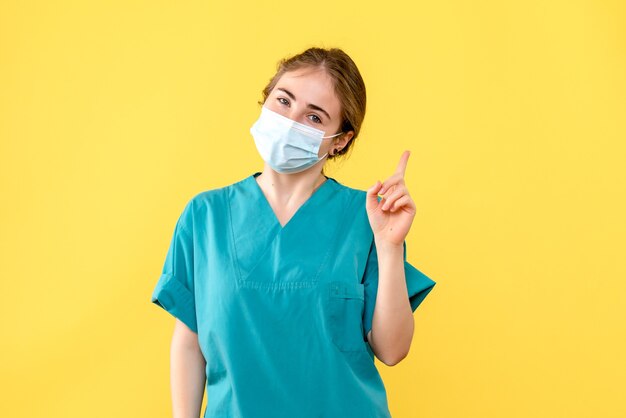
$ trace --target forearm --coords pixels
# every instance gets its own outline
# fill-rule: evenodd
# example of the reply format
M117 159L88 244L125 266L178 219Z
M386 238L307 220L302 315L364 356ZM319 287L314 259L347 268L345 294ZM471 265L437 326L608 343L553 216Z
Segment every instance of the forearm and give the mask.
M173 418L198 418L200 415L206 380L205 368L206 364L205 360L197 344L189 343L189 333L192 331L187 331L187 337L176 336L176 331L172 340L171 349L171 387L173 414Z
M403 246L391 245L375 240L378 259L379 280L376 301L372 321L371 337L372 341L372 348L379 359L388 365L394 365L403 359L408 353L414 332L414 322L411 308L408 297L405 276L403 252Z

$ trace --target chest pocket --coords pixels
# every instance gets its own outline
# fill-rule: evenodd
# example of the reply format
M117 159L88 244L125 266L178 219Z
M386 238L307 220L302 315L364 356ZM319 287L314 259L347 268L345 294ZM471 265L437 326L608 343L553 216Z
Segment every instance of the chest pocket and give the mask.
M336 346L343 352L360 351L366 351L366 345L363 336L364 332L362 319L364 308L364 285L360 283L339 281L332 281L327 284L327 290L325 300L326 306L325 313L328 325L329 333L329 337Z

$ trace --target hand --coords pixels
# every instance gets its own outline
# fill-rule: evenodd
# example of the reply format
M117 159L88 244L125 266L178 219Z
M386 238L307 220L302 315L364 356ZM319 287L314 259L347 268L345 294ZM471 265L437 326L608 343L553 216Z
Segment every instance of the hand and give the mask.
M404 151L394 174L382 183L378 182L367 190L366 203L366 209L369 221L377 241L395 245L403 245L416 213L416 205L410 196L404 180L405 171L410 151ZM379 193L382 197L379 203L378 198Z

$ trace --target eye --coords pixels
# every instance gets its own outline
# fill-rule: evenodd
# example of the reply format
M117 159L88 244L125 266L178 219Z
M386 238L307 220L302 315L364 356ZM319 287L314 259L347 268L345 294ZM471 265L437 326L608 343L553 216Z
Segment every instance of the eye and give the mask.
M322 123L321 119L316 115L312 114L314 115L310 115L316 119L316 120L313 121L316 123Z
M288 100L282 97L277 98L277 100L282 104L287 104L287 105L289 104ZM281 101L283 100L286 102Z

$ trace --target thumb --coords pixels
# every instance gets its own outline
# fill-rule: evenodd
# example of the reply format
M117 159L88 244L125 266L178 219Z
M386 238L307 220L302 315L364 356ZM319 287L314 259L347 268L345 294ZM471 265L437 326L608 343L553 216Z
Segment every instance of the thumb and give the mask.
M366 199L366 211L370 211L374 210L377 206L379 201L378 196L378 191L382 188L382 184L378 179L375 184L367 190Z

